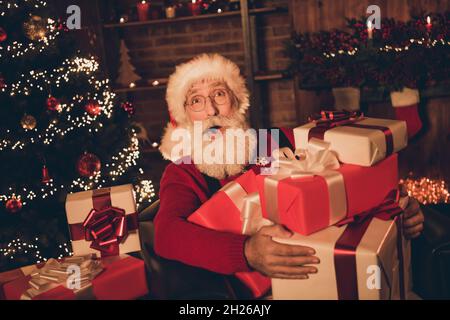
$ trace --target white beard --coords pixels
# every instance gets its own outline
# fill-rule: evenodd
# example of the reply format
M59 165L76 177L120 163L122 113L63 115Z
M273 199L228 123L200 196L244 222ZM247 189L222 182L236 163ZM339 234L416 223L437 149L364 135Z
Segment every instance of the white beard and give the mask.
M220 160L214 163L204 161L197 164L194 158L194 163L200 172L217 179L222 179L237 175L243 172L256 152L257 140L255 135L249 135L245 140L244 145L236 143L235 139L231 136L230 146L228 148L232 147L234 149L227 150L227 134L218 132L220 133L213 135L214 140L202 141L202 150L195 149L193 143L191 143L191 155L199 151L204 154L209 152L215 158ZM223 127L227 129L241 129L244 131L248 129L248 125L243 115L236 112L230 117L217 116L208 119L202 122L202 132L207 133L209 128L216 126ZM190 125L189 130L193 137L193 127ZM219 149L219 156L214 152ZM215 149L213 143L220 147ZM226 158L228 154L229 157L234 156L230 159ZM242 158L237 157L239 152Z

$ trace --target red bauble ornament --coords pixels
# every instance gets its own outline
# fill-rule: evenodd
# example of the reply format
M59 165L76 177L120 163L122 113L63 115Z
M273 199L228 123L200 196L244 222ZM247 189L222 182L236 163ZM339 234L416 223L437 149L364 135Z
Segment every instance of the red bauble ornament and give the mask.
M44 184L47 184L51 179L49 175L48 168L44 165L42 169L42 178L41 182Z
M47 100L46 103L47 109L51 111L58 111L58 113L61 109L60 101L54 97L50 96Z
M86 104L85 109L88 114L92 116L97 116L101 113L102 109L102 107L97 103L99 102L94 101L90 101L88 102L90 103Z
M99 158L94 154L89 153L85 153L78 159L77 164L77 170L80 175L84 177L88 177L93 176L97 171L98 173L101 169L101 162Z
M133 104L129 102L125 102L121 104L121 108L130 115L134 115L135 112L135 108Z
M6 32L3 28L0 27L0 42L3 42L7 40L8 36Z
M5 207L8 212L12 213L16 213L22 209L22 204L21 200L14 197L13 197L6 202Z

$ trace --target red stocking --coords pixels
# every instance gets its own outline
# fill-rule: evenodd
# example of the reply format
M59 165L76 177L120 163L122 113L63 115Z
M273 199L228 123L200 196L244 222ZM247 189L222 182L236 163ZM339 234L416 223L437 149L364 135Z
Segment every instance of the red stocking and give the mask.
M417 134L421 130L422 126L422 122L419 116L418 106L420 99L419 91L414 89L405 88L401 91L391 93L391 100L392 104L395 109L396 117L399 120L405 121L407 125L408 137L411 138Z

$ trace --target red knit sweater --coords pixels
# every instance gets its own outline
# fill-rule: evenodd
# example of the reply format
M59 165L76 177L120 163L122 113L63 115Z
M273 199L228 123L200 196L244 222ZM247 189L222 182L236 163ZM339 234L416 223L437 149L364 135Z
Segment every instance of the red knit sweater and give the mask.
M155 225L155 252L162 257L173 260L177 260L190 265L203 268L217 273L228 274L250 270L244 255L244 243L247 237L243 235L214 231L188 222L187 218L205 202L209 199L215 190L209 190L206 180L194 164L183 164L177 165L172 163L167 166L163 174L160 185L160 208L154 221ZM221 186L234 179L219 180Z
M222 274L233 274L237 272L247 272L251 270L247 263L244 253L244 243L248 236L211 230L188 222L187 218L209 199L216 190L209 190L208 184L204 177L194 164L178 164L171 163L166 168L161 179L159 195L160 199L160 208L155 218L155 239L154 248L156 253L166 259L174 260ZM279 146L293 146L293 139L292 130L282 129L283 135ZM222 186L236 178L217 181Z

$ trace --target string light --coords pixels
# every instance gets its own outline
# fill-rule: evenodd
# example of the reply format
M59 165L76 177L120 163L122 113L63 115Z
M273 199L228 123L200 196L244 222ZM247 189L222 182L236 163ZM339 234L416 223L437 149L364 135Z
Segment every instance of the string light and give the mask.
M39 248L35 242L39 242L39 238L35 237L34 242L24 241L19 238L13 240L8 243L4 248L0 248L0 255L10 260L14 260L16 255L22 254L26 254L35 258L35 263L39 263L47 261L50 258L43 257ZM72 256L73 252L70 251L67 243L58 246L64 252L59 255L57 259L61 259L68 256Z
M43 37L35 41L25 44L15 41L11 45L5 46L7 47L0 46L0 58L16 58L21 57L29 53L41 53L51 45L52 45L61 32L57 30L55 21L51 19L48 19L46 28L48 33Z
M0 0L0 16L5 16L7 12L11 10L20 8L20 6L17 1L12 1L10 0L6 1ZM33 6L35 9L39 9L47 6L47 2L46 1L38 0L22 0L19 2Z
M400 183L404 185L407 191L409 196L416 198L421 204L427 204L450 203L450 194L447 186L444 180L432 179L424 177L419 179L408 178L404 180L400 180Z
M17 82L3 86L0 90L14 97L22 95L29 96L36 91L47 92L49 87L60 87L67 84L75 76L83 75L87 76L87 82L91 88L86 96L76 95L66 103L61 103L58 112L58 120L50 122L47 128L39 130L35 129L25 130L26 137L19 140L13 138L14 133L8 129L3 132L0 141L0 151L20 151L32 144L41 143L47 145L75 130L86 127L90 133L98 132L105 126L100 120L105 118L110 119L113 114L115 95L110 88L108 79L98 81L95 76L100 67L94 57L85 58L81 57L76 57L72 59L66 59L61 66L52 70L31 70L25 74L21 74ZM0 194L0 203L5 202L12 198L19 199L24 207L36 199L46 199L54 196L63 189L69 193L107 186L124 174L131 167L136 165L140 156L139 143L136 133L133 129L129 146L124 148L113 156L110 161L106 163L103 170L88 178L78 178L66 185L55 178L38 187L33 188L24 186L18 188L8 187L6 194ZM0 58L18 58L30 53L40 53L53 43L60 34L58 27L54 20L48 18L46 27L47 31L44 37L27 44L14 42L6 46L0 46ZM17 239L10 241L5 248L0 248L0 255L12 260L20 253L28 254L35 258L37 264L48 259L42 255L36 243L39 239L35 237L35 242L27 242ZM156 194L151 180L142 180L134 187L136 195L136 202L138 206L149 203ZM45 1L28 0L16 1L0 1L0 16L5 16L9 10L18 8L23 4L33 5L36 9L47 6ZM101 106L100 114L92 116L86 112L81 116L73 116L70 111L93 100ZM64 251L58 258L73 254L66 243L58 246ZM139 174L144 175L143 168L138 168Z
M135 191L137 196L136 199L138 206L145 202L150 204L150 200L155 196L155 190L153 185L151 181L149 180L141 180L139 184L135 186Z
M410 39L408 44L404 46L398 47L391 46L387 45L379 49L380 51L385 52L391 52L393 51L398 52L408 51L413 44L423 46L429 47L444 46L450 46L450 42L443 39L439 40L432 40L428 41L423 38L421 39ZM334 58L340 55L354 56L358 51L357 47L352 50L347 51L343 50L339 50L336 52L324 52L323 55L327 58Z
M10 95L13 96L20 94L30 94L31 88L37 89L41 91L46 91L44 90L54 82L58 88L63 80L66 84L70 79L70 75L82 73L92 76L87 80L93 90L84 97L79 95L73 96L71 104L60 104L60 119L59 123L65 124L64 128L59 128L56 122L51 122L41 135L35 130L27 131L28 135L28 139L22 140L6 139L0 140L0 151L8 148L11 150L24 149L27 144L42 143L48 145L52 143L57 136L63 137L75 129L90 126L89 132L98 132L104 125L97 120L102 114L109 118L111 118L113 112L115 95L111 90L109 86L109 79L101 80L97 80L93 74L98 70L99 65L94 57L86 58L77 57L73 59L67 59L60 68L54 69L52 73L45 71L39 71L33 70L29 72L30 79L24 74L20 75L20 80L12 85ZM72 117L70 112L78 105L89 102L87 101L92 100L98 101L102 111L99 115L92 116L86 113L81 117ZM9 129L5 133L10 134Z
M133 130L130 146L124 149L112 157L112 161L104 166L112 169L108 172L104 172L100 171L88 178L78 178L71 183L67 191L70 193L84 190L85 191L95 188L101 188L115 181L127 171L131 167L137 165L137 161L140 157L139 142L134 131ZM49 182L44 185L38 190L30 190L25 187L23 188L21 194L17 191L13 192L11 187L9 188L10 194L6 194L0 195L0 202L5 202L10 198L15 197L22 200L22 205L25 206L31 201L37 198L45 199L54 195L60 190L64 189L64 185L57 185L54 181L54 179L50 179ZM146 192L149 190L141 188L139 192ZM140 168L141 175L144 171ZM147 198L143 193L142 197ZM108 175L108 179L104 178Z

